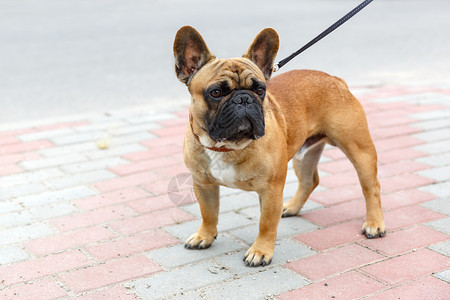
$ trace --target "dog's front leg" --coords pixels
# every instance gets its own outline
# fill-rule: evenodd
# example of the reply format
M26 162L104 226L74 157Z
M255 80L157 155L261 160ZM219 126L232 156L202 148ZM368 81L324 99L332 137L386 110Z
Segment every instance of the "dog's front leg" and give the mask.
M212 184L198 184L194 182L194 192L197 198L200 207L202 218L202 223L198 230L187 239L184 246L189 249L205 249L209 247L217 236L217 229L219 209L219 186Z
M283 206L283 185L276 186L274 185L268 184L268 188L263 191L258 193L260 197L260 206L261 212L260 216L259 231L257 238L251 247L246 253L244 258L245 265L250 266L264 266L270 264L272 260L277 232L277 228L281 217Z

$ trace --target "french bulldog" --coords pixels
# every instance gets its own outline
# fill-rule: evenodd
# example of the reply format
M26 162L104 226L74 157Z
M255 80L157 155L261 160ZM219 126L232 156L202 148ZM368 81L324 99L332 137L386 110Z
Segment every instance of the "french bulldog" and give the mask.
M366 218L361 231L369 238L382 237L386 233L380 199L380 186L377 176L377 153L370 135L364 111L360 103L351 93L343 80L319 71L305 70L290 71L271 78L274 62L279 46L279 38L275 29L267 28L258 34L242 57L227 59L218 59L209 50L201 35L193 27L185 26L177 32L174 43L175 70L177 78L187 86L191 97L189 112L189 121L184 142L184 160L193 177L193 188L201 210L202 223L197 231L186 240L185 247L191 249L204 249L209 247L216 238L219 210L219 185L255 192L259 195L260 209L259 232L253 244L244 255L245 266L264 266L270 264L273 256L278 225L281 217L296 216L319 182L317 167L319 159L326 143L339 147L344 152L356 169L365 199L366 207ZM298 190L288 202L283 205L283 193L289 161L291 161L299 181Z

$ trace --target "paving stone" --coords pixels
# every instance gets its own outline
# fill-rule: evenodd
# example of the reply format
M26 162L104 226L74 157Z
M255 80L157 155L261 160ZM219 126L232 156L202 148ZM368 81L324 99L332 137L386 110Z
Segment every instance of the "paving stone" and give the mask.
M198 202L195 202L195 203L188 205L180 206L181 209L185 211L198 218L201 218L201 214ZM220 219L220 215L219 213L219 217Z
M192 293L196 294L201 293L202 297L209 299L265 299L265 297L272 297L288 290L295 289L308 285L310 283L301 276L290 270L280 267L276 267L250 275L230 281L224 282L198 291L189 293L187 296ZM271 278L271 280L267 280L267 278Z
M20 210L22 209L22 206L21 206L17 203L10 201L2 200L0 203L0 212L5 213L7 213Z
M448 283L450 283L450 269L437 273L433 274L433 276L444 281ZM448 297L448 294L447 295Z
M445 218L430 222L425 224L425 225L429 226L433 228L449 235L450 235L450 216L449 218Z
M294 182L298 182L298 179L296 175L294 170L291 165L292 163L290 162L289 164L290 168L289 166L286 179L286 183Z
M169 120L179 118L173 114L169 113L156 113L154 114L150 114L134 116L131 116L125 119L128 123L134 124L151 123L161 121Z
M423 130L429 130L445 128L450 126L450 119L448 118L443 118L441 119L432 119L419 122L412 124L412 126Z
M89 254L96 258L97 260L104 261L121 257L125 257L164 247L171 246L175 244L180 244L180 241L169 234L161 230L154 230L128 237L116 239L113 241L106 241L85 247Z
M69 250L69 249L80 248L86 245L106 240L109 240L116 237L116 235L108 229L101 226L94 226L90 228L72 231L65 233L60 233L42 238L36 239L23 243L23 246L37 256L45 256ZM104 246L104 243L99 244Z
M123 176L135 173L146 171L150 171L161 168L176 165L180 163L171 157L159 157L157 158L153 158L149 160L143 160L130 163L115 167L111 168L110 170L119 176Z
M130 287L126 286L118 285L119 286L114 286L88 293L81 296L75 297L79 300L96 300L100 299L117 300L136 300L137 296L134 293L130 292Z
M240 277L249 274L255 273L272 268L279 265L284 265L286 262L295 260L309 256L314 255L316 252L312 250L308 247L300 243L288 238L284 238L276 241L272 263L265 267L252 268L246 267L243 262L243 258L248 248L244 248L243 250L233 253L227 253L214 259L235 276Z
M446 241L446 242L439 243L428 247L429 249L433 250L442 254L450 257L450 241Z
M94 210L86 211L77 214L73 214L49 220L51 224L61 231L69 231L80 228L87 227L94 225L101 224L108 222L117 222L108 224L109 228L119 232L117 223L121 222L125 218L135 216L135 213L121 205L116 205L114 206L102 207Z
M0 228L3 227L3 228L14 227L27 224L41 221L52 218L77 212L79 210L69 203L58 203L51 206L42 206L36 207L18 212L14 212L0 215Z
M128 285L132 286L135 293L143 299L154 299L167 298L170 296L180 293L185 293L191 290L206 286L232 278L232 274L223 269L216 263L211 261L207 261L199 264L191 265L160 273L133 281Z
M406 229L388 233L386 236L381 239L365 239L359 242L359 243L377 251L392 257L398 255L410 252L414 249L419 249L437 243L444 241L450 238L449 236L440 232L422 225L416 225Z
M149 123L144 123L136 125L129 125L121 127L120 127L111 131L112 136L113 135L129 135L134 133L147 132L151 130L163 128L161 127L163 126L154 122L147 122Z
M450 180L450 166L446 166L444 167L439 167L418 172L416 173L418 174L426 177L431 178L437 181L446 181Z
M46 224L40 223L19 227L7 229L0 230L0 246L10 244L17 243L50 235L55 233L55 229Z
M441 154L435 155L419 158L416 159L416 161L424 163L435 167L439 167L446 166L450 165L450 153L443 153Z
M428 249L422 249L417 251L402 255L360 268L361 271L378 280L386 283L390 285L396 285L418 279L428 274L444 270L450 267L450 260L444 256Z
M408 227L415 224L420 224L426 222L430 222L434 220L444 219L445 215L437 213L425 208L418 206L408 206L398 209L389 211L384 213L384 217L386 226L389 230L394 230L402 228Z
M365 239L365 236L361 232L362 222L358 221L350 221L350 222L328 227L320 230L316 230L311 232L299 235L293 238L315 249L320 251Z
M242 190L231 188L220 186L220 196L222 197L234 194L242 193Z
M430 185L422 187L419 188L419 190L427 192L435 195L442 198L446 198L450 197L450 181L448 182L444 182Z
M403 190L388 194L382 194L381 197L382 208L385 210L389 210L403 207L411 205L417 204L436 199L435 195L425 192L420 191L416 189L410 189L406 190Z
M95 150L99 150L96 144L97 143L91 142L79 143L71 145L61 146L46 149L40 150L39 149L38 153L45 157L51 158L57 156L62 156L69 155L75 153L80 153L87 152Z
M180 244L166 248L162 248L148 252L148 256L165 268L171 268L208 259L238 250L245 249L244 245L234 240L223 234L219 234L217 238L209 248L200 250L194 249L188 249L184 248L184 244Z
M425 207L437 212L444 214L446 214L450 216L450 198L440 198L438 199L437 199L427 202L421 204L422 207Z
M102 139L105 135L105 133L101 131L93 131L91 132L87 132L79 133L57 137L50 138L50 141L55 144L59 146L60 146L90 142L94 144L94 146L96 141Z
M0 291L0 297L4 299L59 299L67 296L66 291L56 282L51 278L46 278L42 280L35 280L22 284L16 285L7 289Z
M411 116L418 119L423 120L435 119L444 118L448 118L450 115L450 110L442 109L438 110L435 110L413 114ZM450 100L449 97L446 97L448 102Z
M278 239L291 236L295 234L299 234L307 232L314 230L318 228L317 226L299 217L292 217L288 218L283 218L281 219L278 227L277 236ZM229 233L243 241L248 245L252 245L257 236L259 229L259 224L255 224L242 228L230 231Z
M156 136L148 132L136 132L138 133L134 133L125 135L114 135L110 137L110 143L111 147L123 146L126 145L136 143L140 143L140 142L152 140L156 138Z
M405 102L417 105L425 105L435 103L447 103L449 100L449 96L436 93L420 93L422 94L412 93L414 94L389 97L385 97L372 100L377 103L384 103L401 102ZM425 115L421 118L429 118L435 115L428 116L430 115ZM421 114L417 114L417 116L421 117Z
M428 142L434 142L447 139L450 135L450 128L442 128L440 129L432 130L428 130L424 132L412 135L413 137L418 138L424 140Z
M220 204L220 212L226 212L231 211L238 212L244 208L257 205L259 207L259 196L254 192L243 192L239 193L221 197Z
M90 171L106 169L117 166L123 165L129 163L128 161L123 159L119 157L109 157L102 159L98 159L91 161L82 162L66 165L60 166L61 169L69 173L81 173Z
M351 271L339 275L319 282L314 283L303 288L291 291L282 295L277 299L312 299L310 300L319 299L361 299L361 297L380 291L387 287L383 284L355 271Z
M241 227L246 226L253 223L249 219L245 217L234 212L225 213L219 214L219 220L217 228L219 233L231 230L232 229ZM192 234L196 232L198 228L201 224L201 220L193 220L195 221L186 222L179 224L167 227L164 229L176 237L184 241L186 239Z
M82 173L74 174L73 175L60 178L50 179L46 181L47 185L54 189L62 189L74 186L86 185L92 183L98 182L104 180L115 178L118 176L110 171L104 170L93 170L95 171L90 171Z
M87 187L83 186L78 186L80 187L76 187L54 191L50 191L35 195L31 196L27 196L19 198L20 202L26 207L30 207L43 205L53 203L73 200L86 197L92 196L97 193Z
M431 276L427 276L418 280L402 285L392 288L364 299L376 300L397 299L423 299L444 300L448 300L448 294L449 290L448 285L444 282Z
M286 265L289 268L295 271L309 279L316 281L342 272L360 267L383 259L383 256L375 252L356 244L351 244L339 248L335 248L328 251L319 253L315 255L291 262Z
M102 130L109 131L117 130L119 128L127 126L127 123L119 120L112 120L110 121L108 120L104 122L95 122L95 123L77 127L74 129L78 132L89 132Z
M98 288L108 286L148 275L162 270L153 261L142 255L138 255L136 256L128 257L124 259L109 261L104 264L97 265L86 268L78 268L78 270L60 274L58 278L65 286L76 293L81 293L86 291L98 289Z
M450 152L450 139L447 140L441 141L440 141L417 146L414 147L414 149L425 153L432 154L438 154L446 152Z
M0 189L0 200L9 200L23 196L41 193L49 189L48 188L48 187L41 183L31 183L24 185L20 185L7 188Z
M107 192L124 188L133 187L141 185L150 182L158 182L159 185L161 183L157 180L162 178L149 171L138 173L111 179L96 183L94 186L96 189L102 192ZM167 192L167 186L164 187L164 192Z
M37 141L21 143L17 143L8 145L5 145L0 148L0 155L7 155L25 153L27 152L39 150L55 146L50 141L44 140L42 141Z
M343 202L343 203L310 212L305 213L300 216L312 222L321 226L327 226L358 218L362 218L365 214L365 205L364 201L360 200L354 200L356 201Z
M292 183L287 183L285 186L283 194L283 198L286 199L284 200L292 198L295 194L298 188L298 182L290 182ZM319 185L313 191L317 193L327 190L327 187Z
M74 130L70 128L62 128L58 129L45 131L42 131L31 133L26 134L18 136L19 139L25 142L35 141L40 140L47 139L55 137L69 135L74 133Z
M85 153L86 156L93 160L100 159L107 157L116 156L120 156L129 153L146 150L144 149L146 148L136 143L132 143L134 144L128 144L115 146L111 146L110 148L102 150L98 149L94 151Z
M24 184L28 184L32 182L42 182L40 181L54 178L61 177L65 174L56 168L49 168L41 170L35 171L12 175L0 177L0 187L4 188L7 187Z
M29 258L29 256L22 248L13 245L13 246L0 247L0 265L5 265L21 261Z
M72 154L61 156L47 158L43 158L34 160L26 161L20 163L20 166L27 170L33 170L43 168L53 167L65 164L68 164L77 162L86 161L87 160L86 156L80 154L72 153Z

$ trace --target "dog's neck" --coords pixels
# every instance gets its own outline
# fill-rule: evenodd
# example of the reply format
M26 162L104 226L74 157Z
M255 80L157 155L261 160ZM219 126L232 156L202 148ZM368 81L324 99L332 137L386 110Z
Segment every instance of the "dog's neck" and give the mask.
M207 149L212 151L219 152L229 152L234 151L234 149L230 149L222 146L223 147L207 147L202 144L199 138L199 137L194 131L192 124L190 124L191 130L194 137L200 145L201 145Z

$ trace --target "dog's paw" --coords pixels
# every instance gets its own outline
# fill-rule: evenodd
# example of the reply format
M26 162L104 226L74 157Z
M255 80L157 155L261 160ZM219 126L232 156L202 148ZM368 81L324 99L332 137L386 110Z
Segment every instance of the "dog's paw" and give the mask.
M256 249L254 245L246 252L246 253L243 260L246 266L254 267L261 266L265 266L269 265L272 261L273 253L273 251L268 251L260 250Z
M379 222L372 222L366 221L363 226L362 229L362 233L365 234L368 239L376 238L385 236L386 232L385 226L383 221Z
M200 234L197 232L193 234L184 242L184 247L188 249L206 249L210 247L216 237L217 236L213 235Z
M282 216L284 218L286 217L297 216L300 210L298 208L289 206L288 203L284 203L283 207Z

